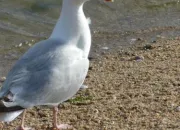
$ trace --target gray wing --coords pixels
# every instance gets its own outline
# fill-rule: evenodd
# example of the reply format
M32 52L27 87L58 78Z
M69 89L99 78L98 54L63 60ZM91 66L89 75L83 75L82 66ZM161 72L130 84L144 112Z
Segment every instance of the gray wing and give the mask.
M46 40L37 44L21 57L14 66L9 73L5 82L4 83L2 88L0 92L0 98L7 96L10 92L13 96L13 100L19 105L25 107L30 107L35 105L39 105L51 103L57 103L59 99L63 101L75 94L78 88L72 91L68 89L73 85L80 87L87 73L89 62L85 57L81 59L82 55L81 51L73 48L66 48L65 44L58 43L61 41L53 40ZM68 84L66 83L73 76L77 77L71 79L75 80ZM65 92L70 95L64 95ZM59 93L55 92L59 91Z
M51 40L44 40L46 41L42 41L36 44L31 48L17 61L8 74L6 80L3 85L0 93L0 97L2 97L2 93L7 93L10 88L15 86L17 85L13 85L19 80L20 81L27 80L25 79L29 77L24 77L28 75L29 71L34 72L32 71L48 70L48 68L52 67L45 61L49 61L47 60L54 55L51 56L51 54L52 50L56 48L58 46L58 42L60 42L61 41Z

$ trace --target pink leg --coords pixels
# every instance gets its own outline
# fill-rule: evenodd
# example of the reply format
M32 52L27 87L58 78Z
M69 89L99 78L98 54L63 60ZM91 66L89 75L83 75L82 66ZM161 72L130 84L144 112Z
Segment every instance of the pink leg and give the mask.
M22 116L21 125L15 130L34 130L30 128L25 128L24 126L24 122L26 111L25 109Z
M4 125L4 122L0 122L0 129L3 129Z
M58 130L71 129L72 130L73 128L73 127L67 124L62 124L58 125L57 121L58 107L54 107L53 110L53 129L51 130Z

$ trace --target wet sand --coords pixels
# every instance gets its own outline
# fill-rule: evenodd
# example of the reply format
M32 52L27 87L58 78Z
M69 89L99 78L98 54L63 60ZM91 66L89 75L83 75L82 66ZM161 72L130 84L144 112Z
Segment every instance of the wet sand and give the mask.
M85 82L89 87L88 89L82 90L72 99L66 102L62 105L60 105L60 110L59 119L64 123L68 123L74 126L78 130L140 130L144 129L149 130L158 130L162 129L169 130L180 130L180 63L180 41L178 38L169 40L165 39L160 39L154 43L148 44L143 41L133 46L121 49L117 51L103 53L99 58L94 57L91 61L89 72ZM38 130L51 130L52 112L49 107L36 107L29 110L26 116L25 124ZM3 130L14 130L20 121L20 116L16 120L9 124L4 126Z

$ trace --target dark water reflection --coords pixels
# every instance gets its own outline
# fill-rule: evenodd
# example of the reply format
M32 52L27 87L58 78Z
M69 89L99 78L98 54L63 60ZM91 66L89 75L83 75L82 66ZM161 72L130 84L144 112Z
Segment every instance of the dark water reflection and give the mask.
M173 37L180 35L180 4L179 0L117 0L113 3L106 3L102 0L92 0L87 4L85 6L85 11L86 15L91 17L92 21L92 25L91 26L94 38L93 43L93 53L96 53L95 49L97 50L103 46L107 46L110 48L115 48L118 46L122 46L131 44L133 38L142 37L146 38L150 40L154 39L158 35ZM59 15L59 13L62 2L61 0L0 0L0 55L1 61L0 73L3 65L3 63L5 67L7 63L17 59L28 47L36 41L43 39L49 36ZM23 45L19 46L20 42ZM27 40L29 42L26 44Z

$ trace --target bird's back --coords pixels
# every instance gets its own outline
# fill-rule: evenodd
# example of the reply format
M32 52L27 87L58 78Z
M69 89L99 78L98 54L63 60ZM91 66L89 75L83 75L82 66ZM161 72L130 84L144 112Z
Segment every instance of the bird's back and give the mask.
M79 49L73 45L69 45L63 44L61 41L49 39L38 43L33 47L26 52L17 62L8 74L7 79L4 84L0 92L0 97L6 96L8 93L12 93L14 95L13 100L18 104L23 107L29 107L37 105L51 105L58 104L66 100L74 95L78 90L82 84L84 80L88 70L89 63L88 59L83 57L83 52Z

